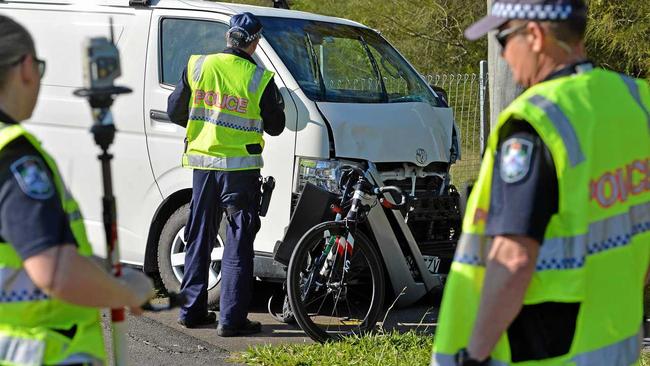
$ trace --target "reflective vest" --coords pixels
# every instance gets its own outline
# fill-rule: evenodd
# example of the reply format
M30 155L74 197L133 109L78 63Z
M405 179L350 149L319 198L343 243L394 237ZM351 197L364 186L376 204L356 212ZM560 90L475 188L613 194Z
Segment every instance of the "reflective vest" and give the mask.
M9 243L0 243L0 364L16 366L31 365L53 365L68 361L73 361L79 363L97 360L104 362L105 356L100 314L98 309L73 305L50 297L39 289L32 281L23 267L23 263L18 254ZM78 205L65 188L54 161L43 149L39 141L19 124L0 124L0 151L17 138L22 137L27 139L39 153L51 171L54 182L65 212L68 216L70 227L78 245L78 251L81 255L88 256L92 255L92 249L87 239L84 224ZM55 330L66 331L75 330L74 335L70 338Z
M477 315L484 280L486 259L490 249L491 238L484 235L490 200L492 176L500 129L510 119L524 120L530 123L549 149L555 164L559 191L558 211L549 222L536 264L536 268L524 299L524 306L550 302L580 303L574 337L568 354L550 359L513 363L507 332L502 335L491 355L493 365L555 365L608 366L629 365L638 363L642 323L644 278L650 262L650 92L646 82L600 69L543 82L530 88L514 101L500 116L496 129L490 136L477 183L468 200L462 235L457 248L443 297L431 365L455 365L454 356L461 348L467 347Z
M219 170L227 171L257 169L263 167L262 150L264 145L263 134L263 122L261 117L260 102L264 91L274 74L238 56L220 53L209 55L192 55L188 63L187 72L188 82L192 90L189 106L189 119L186 131L186 145L182 166L196 169ZM247 145L257 145L257 151L247 149Z

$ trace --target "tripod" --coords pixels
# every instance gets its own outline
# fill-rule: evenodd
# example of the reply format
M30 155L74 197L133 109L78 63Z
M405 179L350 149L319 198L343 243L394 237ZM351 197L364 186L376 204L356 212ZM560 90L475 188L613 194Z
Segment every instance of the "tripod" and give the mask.
M102 152L97 156L101 164L103 187L102 205L103 209L103 220L107 249L107 267L118 278L121 274L121 268L118 241L116 207L115 198L113 192L111 161L113 157L108 151L114 140L116 130L110 108L116 95L130 93L130 89L122 87L112 87L99 89L82 89L75 91L75 95L88 98L91 107L94 123L90 130L96 143ZM119 366L126 365L126 333L125 310L121 309L111 309L113 355L114 364Z

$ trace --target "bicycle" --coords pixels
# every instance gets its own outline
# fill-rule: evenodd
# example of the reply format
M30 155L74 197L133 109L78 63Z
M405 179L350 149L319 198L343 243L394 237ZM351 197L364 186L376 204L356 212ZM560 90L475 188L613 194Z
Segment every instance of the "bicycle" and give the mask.
M288 300L295 319L302 329L313 339L320 342L339 339L344 336L364 333L374 328L382 310L385 296L385 283L383 262L377 248L364 232L364 224L371 209L379 203L387 209L398 210L407 206L407 197L398 187L392 186L379 187L371 182L363 169L353 166L344 166L339 184L342 192L340 204L333 204L331 208L336 214L335 220L318 224L305 233L294 248L288 267L287 288ZM387 193L401 198L399 203L394 203L387 199Z

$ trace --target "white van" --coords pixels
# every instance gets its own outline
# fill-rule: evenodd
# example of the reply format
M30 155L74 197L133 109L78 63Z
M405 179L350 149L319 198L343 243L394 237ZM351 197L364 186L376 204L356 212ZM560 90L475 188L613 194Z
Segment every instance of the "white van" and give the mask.
M96 254L106 254L101 212L101 176L96 156L98 151L88 131L93 121L86 101L71 94L82 85L81 45L88 36L109 36L109 18L113 20L116 43L121 52L123 75L116 83L134 89L132 94L120 96L112 108L118 130L113 148L114 188L117 201L121 256L124 262L141 266L149 273L159 273L167 289L177 290L183 274L184 252L183 232L191 194L191 171L181 167L184 129L169 122L166 113L167 98L178 81L190 55L216 53L225 48L225 36L231 15L247 10L260 18L265 29L258 49L253 57L259 65L276 73L275 81L285 101L286 129L277 137L266 136L263 176L275 176L276 186L268 213L255 242L255 275L261 279L278 279L285 276L284 266L272 259L277 242L283 239L302 186L308 181L333 191L335 187L335 171L342 161L370 164L384 182L400 186L419 199L414 211L409 214L408 226L400 222L405 231L397 235L390 227L371 227L376 240L392 240L397 246L437 258L435 271L442 271L453 254L460 221L453 188L449 186L449 168L459 153L456 129L451 110L415 70L389 43L373 30L352 21L295 11L211 2L176 0L85 0L0 0L0 13L12 17L25 26L35 39L38 56L48 62L38 106L26 127L37 135L57 160L67 184L80 203ZM418 282L418 269L408 259L392 257L382 251L388 270ZM220 258L224 235L213 250L209 297L212 304L218 303ZM419 293L401 299L404 304L416 298ZM427 279L426 289L433 287Z

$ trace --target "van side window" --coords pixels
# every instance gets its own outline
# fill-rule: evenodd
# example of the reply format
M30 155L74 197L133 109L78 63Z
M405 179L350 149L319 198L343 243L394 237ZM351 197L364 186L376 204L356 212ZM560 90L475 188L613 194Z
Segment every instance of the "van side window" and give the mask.
M226 24L217 22L191 19L167 18L163 18L161 25L160 56L161 78L160 83L173 85L177 84L188 61L190 56L196 54L209 54L221 52L226 47L225 34L229 28Z

